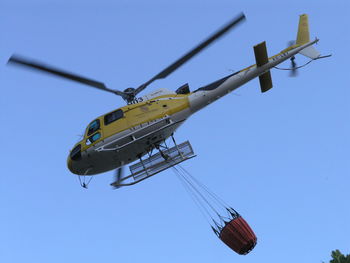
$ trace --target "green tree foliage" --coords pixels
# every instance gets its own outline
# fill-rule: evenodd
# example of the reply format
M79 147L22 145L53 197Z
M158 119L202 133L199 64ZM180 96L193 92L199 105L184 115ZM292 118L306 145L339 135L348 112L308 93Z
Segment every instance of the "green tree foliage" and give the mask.
M332 260L330 260L330 263L350 263L350 254L346 255L343 255L339 250L335 250L334 252L333 250L331 254Z

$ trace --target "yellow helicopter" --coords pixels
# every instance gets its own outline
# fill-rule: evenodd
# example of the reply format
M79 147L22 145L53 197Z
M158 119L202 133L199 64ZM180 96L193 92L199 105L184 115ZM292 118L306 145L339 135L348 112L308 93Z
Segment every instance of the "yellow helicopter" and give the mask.
M73 173L83 177L97 174L112 170L117 169L116 180L111 185L117 188L135 184L153 175L191 158L195 157L191 144L187 141L180 144L176 143L173 134L180 125L194 113L253 79L259 77L261 91L265 92L272 88L270 69L275 67L286 60L291 58L293 74L297 68L293 57L299 53L313 60L323 58L313 46L319 39L310 41L309 33L308 18L306 14L300 16L296 42L272 57L268 57L265 42L254 46L256 64L224 77L194 91L190 91L188 84L183 85L174 92L163 88L150 93L141 97L136 96L150 84L156 80L165 78L190 59L230 30L246 19L243 13L236 17L226 25L172 64L136 89L130 88L120 91L107 88L103 83L60 70L44 64L14 55L9 59L10 63L35 69L84 84L119 95L126 101L127 105L100 116L91 122L87 127L83 139L74 146L68 157L67 163L69 170ZM140 160L129 167L130 175L122 176L122 167L136 161ZM172 138L172 147L168 146L167 139ZM85 181L82 186L87 187Z

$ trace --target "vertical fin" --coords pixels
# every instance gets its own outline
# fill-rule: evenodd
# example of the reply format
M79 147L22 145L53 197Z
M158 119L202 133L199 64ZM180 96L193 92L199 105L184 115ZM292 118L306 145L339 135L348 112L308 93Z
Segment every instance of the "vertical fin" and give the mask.
M309 29L308 16L307 14L303 14L301 15L300 16L298 30L296 44L299 45L303 45L309 42L310 42Z
M309 42L310 42L308 18L307 14L302 14L304 15L300 15L298 31L296 43L298 46L303 45ZM313 47L315 46L310 46L300 51L299 53L307 57L312 59L316 59L320 57L320 53Z

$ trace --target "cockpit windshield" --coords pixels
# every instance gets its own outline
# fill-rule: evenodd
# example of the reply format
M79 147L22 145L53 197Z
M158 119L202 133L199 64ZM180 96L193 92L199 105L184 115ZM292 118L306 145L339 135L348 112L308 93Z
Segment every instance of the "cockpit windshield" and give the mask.
M90 123L89 128L88 126L87 136L89 136L95 132L95 131L99 130L100 126L100 120L98 119Z

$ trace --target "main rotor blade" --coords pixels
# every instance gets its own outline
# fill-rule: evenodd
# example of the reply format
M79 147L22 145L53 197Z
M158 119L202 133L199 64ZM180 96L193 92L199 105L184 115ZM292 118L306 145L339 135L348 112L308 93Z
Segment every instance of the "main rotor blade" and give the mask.
M100 82L90 79L74 74L55 68L42 63L27 59L24 58L16 55L13 55L8 61L8 63L26 67L55 75L64 78L84 84L94 87L98 89L113 93L117 95L123 96L124 94L123 92L107 88L104 83Z
M205 48L221 37L236 25L245 20L245 16L242 12L240 15L235 18L226 25L212 35L207 39L191 50L179 59L148 81L143 84L135 90L135 95L140 92L144 89L151 83L156 80L165 78L193 57L200 52Z

